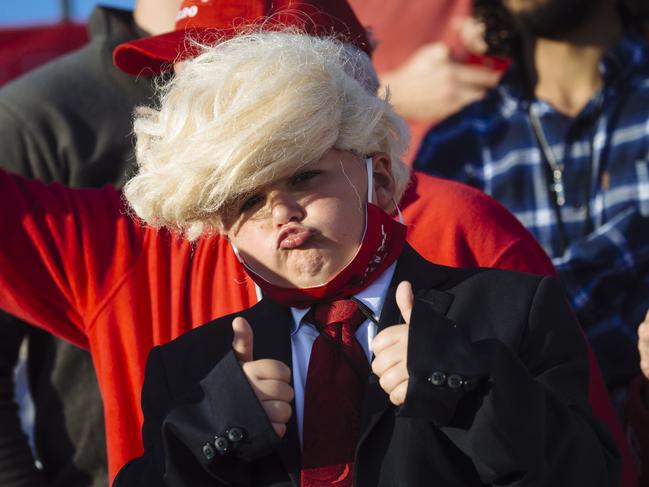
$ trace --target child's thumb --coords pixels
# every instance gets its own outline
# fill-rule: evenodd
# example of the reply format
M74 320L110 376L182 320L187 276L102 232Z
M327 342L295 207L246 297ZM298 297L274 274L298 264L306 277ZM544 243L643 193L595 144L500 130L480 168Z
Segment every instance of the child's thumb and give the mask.
M252 361L253 355L253 332L249 324L245 318L241 317L236 317L232 323L232 327L234 335L232 347L238 360L241 362L247 362Z

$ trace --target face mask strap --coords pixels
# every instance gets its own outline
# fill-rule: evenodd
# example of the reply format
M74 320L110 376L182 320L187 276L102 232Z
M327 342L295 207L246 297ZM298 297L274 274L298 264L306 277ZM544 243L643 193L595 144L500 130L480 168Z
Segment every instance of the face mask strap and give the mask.
M401 211L396 201L395 201L393 197L392 200L397 212L398 218L399 223L403 224L404 222L403 216Z
M245 265L245 264L241 256L240 255L238 248L236 247L234 243L230 242L230 244L239 263L243 264L241 265Z
M371 203L373 199L373 176L372 157L368 157L366 160L366 165L368 185L368 197L367 201Z
M237 247L231 242L230 243L231 247L239 263L245 267L248 268L246 264L241 256ZM260 302L263 297L263 296L261 288L255 282L255 291L258 302L259 300Z

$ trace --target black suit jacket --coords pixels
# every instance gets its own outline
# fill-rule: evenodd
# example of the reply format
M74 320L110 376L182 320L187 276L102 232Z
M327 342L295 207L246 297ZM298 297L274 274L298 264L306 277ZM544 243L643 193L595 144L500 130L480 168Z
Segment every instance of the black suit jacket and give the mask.
M407 246L400 258L379 320L379 330L402 321L395 299L395 288L402 279L411 281L415 295L409 333L408 354L409 385L405 405L394 408L373 374L368 381L362 415L362 433L356 452L354 479L355 487L400 486L578 486L613 486L619 484L618 454L608 432L591 417L587 393L588 363L582 335L555 279L490 269L454 269L428 263ZM276 436L231 350L233 315L218 319L150 352L142 394L144 455L126 465L117 476L114 486L299 486L300 450L294 416L283 439ZM250 322L254 332L254 359L271 358L291 365L291 311L267 299L240 313ZM243 441L228 441L226 453L213 455L214 436L225 437L235 427L245 431ZM459 376L461 387L451 388L450 375Z

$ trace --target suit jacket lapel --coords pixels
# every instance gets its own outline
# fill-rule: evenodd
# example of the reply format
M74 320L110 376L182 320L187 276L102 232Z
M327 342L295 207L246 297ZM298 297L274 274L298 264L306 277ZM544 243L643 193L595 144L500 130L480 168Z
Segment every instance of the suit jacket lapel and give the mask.
M269 299L263 299L258 305L252 308L249 320L254 333L253 350L254 359L274 359L282 362L292 368L292 358L290 334L293 324L293 319L290 309L283 307ZM301 454L296 417L294 413L290 419L278 453L285 468L296 487L300 485ZM294 400L292 404L293 411L295 411L295 405Z
M397 285L404 280L410 281L417 299L423 297L436 303L435 310L444 315L451 301L449 294L431 288L446 281L446 273L443 267L429 263L406 244L397 264L394 275L388 289L379 320L378 331L404 321L396 304L395 293ZM255 359L268 358L281 361L292 367L292 358L290 334L294 320L289 309L281 306L269 299L263 299L258 305L250 309L249 319L254 335L254 347L253 351ZM377 377L371 373L366 390L361 419L361 432L358 448L362 446L364 440L383 414L390 408L389 398L381 388ZM296 418L293 414L290 420L278 454L295 487L300 486L301 453Z
M437 304L436 310L445 315L452 298L446 293L431 288L442 283L446 280L446 273L443 267L432 264L424 259L407 244L398 260L394 275L387 292L379 320L377 333L389 326L404 323L395 298L396 288L401 281L410 281L416 298L426 297L428 299L434 299ZM391 404L388 396L381 387L376 376L371 374L366 388L361 419L361 433L357 449L361 447L366 437L384 413L389 409Z

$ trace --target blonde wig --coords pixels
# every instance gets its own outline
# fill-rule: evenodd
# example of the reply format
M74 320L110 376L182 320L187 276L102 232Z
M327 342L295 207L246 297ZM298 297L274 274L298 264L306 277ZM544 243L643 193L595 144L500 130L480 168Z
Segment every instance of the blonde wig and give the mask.
M384 151L391 157L396 184L396 200L404 192L410 172L400 159L408 143L407 126L386 100L376 96L376 78L365 54L334 39L312 37L292 31L272 32L257 31L239 36L211 46L203 46L202 54L186 63L174 79L161 88L159 109L141 107L137 110L134 129L137 138L136 151L138 172L127 184L124 191L129 205L143 221L155 227L165 227L194 239L205 233L222 230L221 218L232 206L269 183L292 174L303 165L319 159L330 148L351 151L362 157Z

